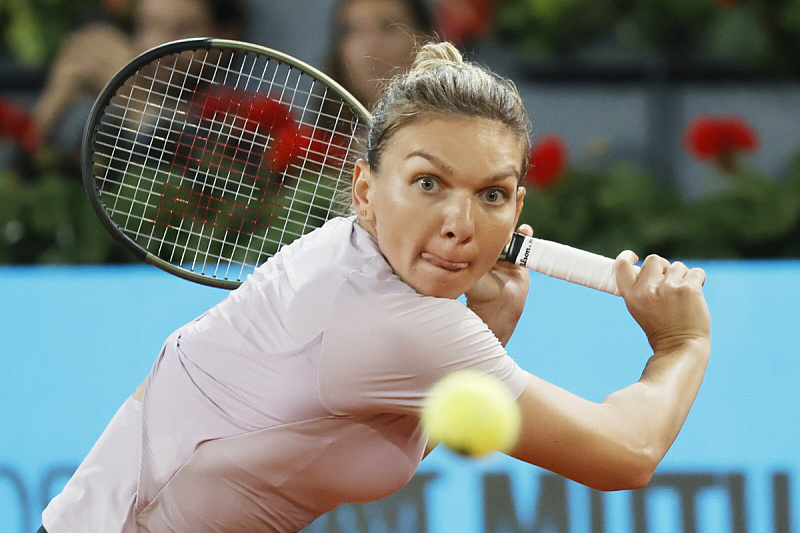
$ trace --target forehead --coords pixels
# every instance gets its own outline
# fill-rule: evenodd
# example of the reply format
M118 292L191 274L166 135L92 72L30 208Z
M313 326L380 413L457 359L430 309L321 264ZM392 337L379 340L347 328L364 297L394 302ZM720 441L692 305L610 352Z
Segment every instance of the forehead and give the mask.
M410 7L406 2L397 0L350 0L343 5L341 12L343 21L350 22L368 22L375 19L389 19L411 25L414 19L413 13Z
M440 152L457 162L474 164L476 159L498 164L511 162L519 168L523 159L527 157L527 138L512 128L498 121L477 117L468 117L429 113L412 119L402 124L393 132L385 146L384 156L392 155L402 157L404 153L408 153L422 149L431 152Z
M152 20L156 20L174 22L172 21L204 22L210 18L209 6L205 0L139 0L138 5L138 11L140 16Z

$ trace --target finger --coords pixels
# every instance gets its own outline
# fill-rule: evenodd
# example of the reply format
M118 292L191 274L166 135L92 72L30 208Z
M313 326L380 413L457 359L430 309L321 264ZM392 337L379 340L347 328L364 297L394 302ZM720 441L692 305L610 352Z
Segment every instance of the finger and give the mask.
M704 270L700 268L693 268L688 271L685 277L686 283L697 283L701 286L704 286L706 278L706 274Z
M689 271L688 267L684 263L677 261L672 263L668 266L666 274L667 278L677 281L683 280Z
M632 266L638 261L638 256L629 249L620 253L617 257L614 263L613 268L615 275L617 286L622 296L635 284L638 275Z
M670 265L669 261L655 254L651 254L644 259L640 275L642 277L647 277L655 275L658 276L663 276L667 271Z
M507 261L500 260L492 266L490 272L497 273L516 278L529 277L531 270L524 266L515 264Z
M521 224L518 229L517 232L532 238L534 232L533 228L530 225L526 224Z

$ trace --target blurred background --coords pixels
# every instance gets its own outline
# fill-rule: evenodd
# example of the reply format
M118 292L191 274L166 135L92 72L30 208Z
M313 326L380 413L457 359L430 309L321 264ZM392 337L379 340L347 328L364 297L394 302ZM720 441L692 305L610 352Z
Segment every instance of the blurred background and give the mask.
M624 248L682 258L800 258L800 0L423 0L434 19L429 29L459 44L467 55L517 82L533 122L534 167L526 182L531 192L524 218L542 236L612 256ZM344 80L331 61L335 33L344 25L356 48L380 58L374 43L387 35L361 36L357 18L342 22L341 3L330 0L240 0L234 4L216 0L212 24L177 18L204 0L6 0L0 9L0 263L98 263L129 261L104 234L83 200L77 156L83 123L94 97L118 68L137 52L164 39L207 33L237 37L287 52ZM386 68L371 71L378 77L392 73ZM399 23L413 30L413 19L401 19Z
M0 377L0 533L34 532L43 506L59 490L123 400L147 372L165 335L224 297L224 292L190 284L139 264L104 231L85 197L78 163L82 128L94 98L118 69L139 52L166 40L201 35L237 38L281 50L326 71L368 103L375 85L357 83L390 75L405 67L407 45L432 32L457 43L468 58L486 65L517 83L531 117L533 146L524 218L540 236L610 256L625 248L685 260L709 270L708 297L714 319L715 353L706 384L683 433L647 490L603 495L501 457L469 463L437 449L406 489L383 503L343 507L312 525L308 531L611 532L800 532L800 396L798 392L800 327L800 0L124 0L3 0L0 9ZM524 368L596 401L638 376L647 347L617 299L536 276L525 318L509 350Z

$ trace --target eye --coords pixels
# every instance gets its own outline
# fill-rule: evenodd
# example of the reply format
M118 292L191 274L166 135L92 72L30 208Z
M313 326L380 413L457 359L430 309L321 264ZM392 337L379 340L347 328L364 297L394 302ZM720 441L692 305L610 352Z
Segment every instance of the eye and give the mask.
M509 198L509 193L503 189L499 188L493 188L487 190L482 193L484 200L491 204L496 204L498 205L503 203Z
M437 180L429 176L425 176L417 179L416 183L423 191L428 192L434 192L438 189L438 185Z

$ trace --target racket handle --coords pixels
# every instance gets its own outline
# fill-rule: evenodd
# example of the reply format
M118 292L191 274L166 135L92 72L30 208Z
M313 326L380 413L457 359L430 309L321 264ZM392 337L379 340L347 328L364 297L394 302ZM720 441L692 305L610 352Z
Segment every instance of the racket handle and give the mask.
M511 241L502 252L500 259L517 264L546 275L616 295L619 295L613 268L614 260L603 256L558 243L526 236L518 233L514 233ZM639 267L634 267L638 273Z

